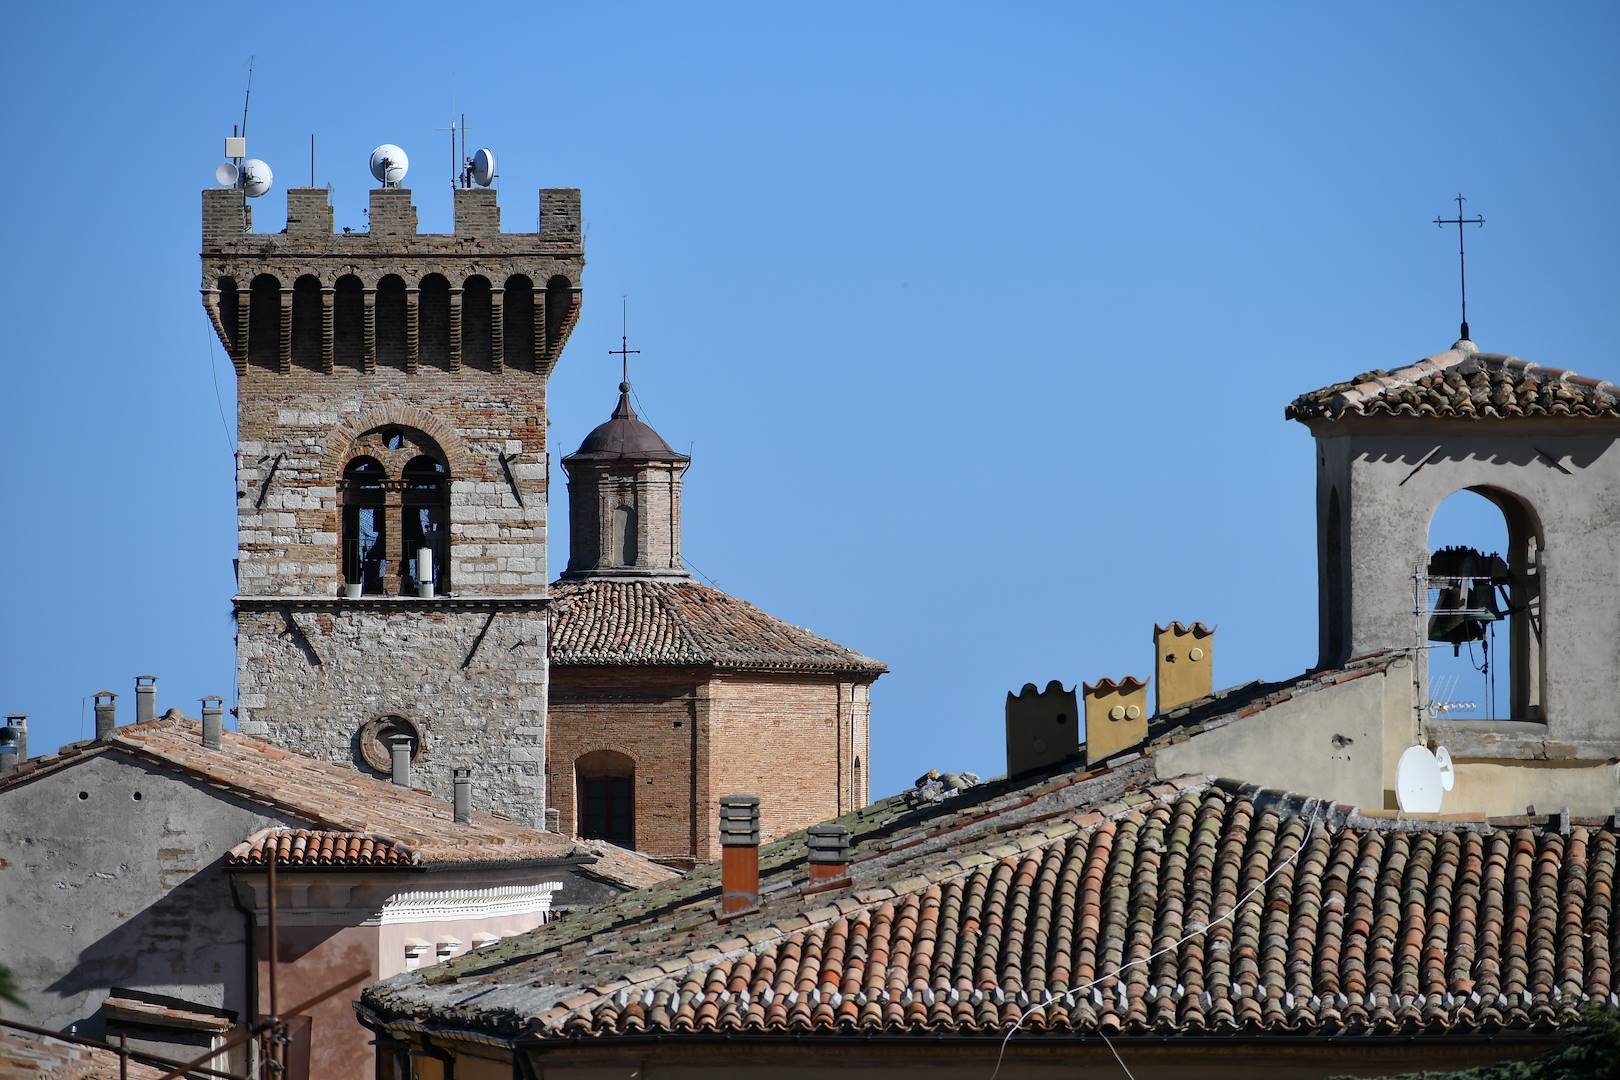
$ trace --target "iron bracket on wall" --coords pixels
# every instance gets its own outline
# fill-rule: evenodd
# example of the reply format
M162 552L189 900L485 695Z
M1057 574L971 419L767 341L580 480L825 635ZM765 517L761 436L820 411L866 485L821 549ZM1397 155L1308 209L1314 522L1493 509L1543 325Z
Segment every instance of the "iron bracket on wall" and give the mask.
M499 612L492 610L488 615L484 624L476 636L461 666L464 670L468 668L475 658L495 620Z
M255 504L255 509L262 509L270 484L277 472L282 461L286 455L285 451L278 453L272 462L269 472L262 483ZM261 464L265 459L261 457Z
M499 461L509 485L520 508L525 506L522 495L510 467L510 463L515 460L516 456L509 458L503 449L499 454Z

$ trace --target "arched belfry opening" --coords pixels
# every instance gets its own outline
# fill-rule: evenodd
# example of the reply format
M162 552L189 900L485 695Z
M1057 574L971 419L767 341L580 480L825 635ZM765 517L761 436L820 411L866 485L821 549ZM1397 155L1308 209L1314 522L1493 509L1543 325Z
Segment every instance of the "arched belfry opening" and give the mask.
M349 448L338 484L342 526L340 572L344 591L351 594L430 597L451 592L450 535L451 474L448 459L436 442L424 432L403 425L389 424L361 433Z
M1498 488L1477 486L1453 492L1436 507L1428 530L1428 551L1422 565L1423 609L1419 617L1428 660L1428 697L1432 712L1446 719L1542 721L1545 618L1541 594L1542 529L1533 510L1522 498Z

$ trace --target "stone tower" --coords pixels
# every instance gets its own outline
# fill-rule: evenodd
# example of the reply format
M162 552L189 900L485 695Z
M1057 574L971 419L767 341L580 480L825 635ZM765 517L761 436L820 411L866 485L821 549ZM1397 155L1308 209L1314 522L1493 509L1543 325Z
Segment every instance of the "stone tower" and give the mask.
M663 439L637 416L630 402L630 383L620 383L620 399L610 419L593 430L575 452L561 459L569 480L570 558L563 580L597 576L632 577L689 577L680 552L680 507L682 478L691 459L672 450Z
M546 382L580 313L583 256L578 189L541 189L538 232L502 233L495 190L455 189L453 234L420 235L409 189L371 190L368 231L336 233L325 189L290 189L287 229L272 235L252 232L251 206L235 188L203 193L202 293L205 307L238 372L238 549L236 598L240 729L306 753L384 773L391 739L410 738L414 783L449 797L453 766L474 767L478 805L533 824L544 821L547 678Z

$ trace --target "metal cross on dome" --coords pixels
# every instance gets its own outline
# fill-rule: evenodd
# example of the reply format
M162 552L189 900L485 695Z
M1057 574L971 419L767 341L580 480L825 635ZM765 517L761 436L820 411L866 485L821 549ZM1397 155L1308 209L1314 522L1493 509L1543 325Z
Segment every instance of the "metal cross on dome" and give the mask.
M628 355L640 355L640 350L629 350L627 344L627 297L622 297L623 307L622 314L621 350L609 350L609 355L620 355L622 367L622 382L628 384Z
M1482 227L1486 221L1480 214L1472 218L1464 218L1463 213L1464 196L1460 193L1454 197L1458 207L1457 218L1445 219L1438 216L1433 221L1441 229L1447 225L1457 225L1459 237L1459 269L1461 300L1461 339L1471 340L1466 309L1466 282L1464 240L1464 226L1471 224Z

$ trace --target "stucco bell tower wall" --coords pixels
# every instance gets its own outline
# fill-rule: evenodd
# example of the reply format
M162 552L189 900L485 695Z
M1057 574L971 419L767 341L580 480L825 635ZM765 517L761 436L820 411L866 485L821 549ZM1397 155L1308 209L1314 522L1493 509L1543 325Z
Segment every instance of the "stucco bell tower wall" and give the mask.
M238 536L236 616L239 729L302 752L360 768L387 768L387 758L363 753L379 723L404 724L419 738L411 782L449 798L452 767L475 768L475 805L538 826L544 821L548 604L546 382L580 313L583 258L578 189L542 189L538 232L502 233L494 190L457 190L454 234L419 234L409 190L372 190L369 232L336 234L324 189L291 189L285 233L255 233L241 191L222 189L203 192L202 301L238 372ZM405 571L419 485L409 470L425 458L438 469L434 498L443 541L434 596L422 598ZM374 498L388 565L357 598L345 595L354 557L344 541L360 498ZM378 463L373 489L362 495L347 470L362 459Z
M1513 737L1541 745L1537 756L1595 758L1620 753L1620 720L1614 708L1614 676L1620 661L1620 423L1599 418L1454 419L1378 416L1312 422L1316 442L1321 664L1336 667L1348 657L1414 645L1413 570L1427 560L1429 526L1438 505L1455 492L1474 489L1504 507L1510 531L1530 531L1537 549L1533 572L1540 595L1541 641L1526 659L1530 669L1513 673L1538 685L1541 700L1527 723L1496 722L1490 738L1505 752ZM1445 722L1460 735L1487 722L1477 722ZM1468 740L1452 737L1453 754Z

